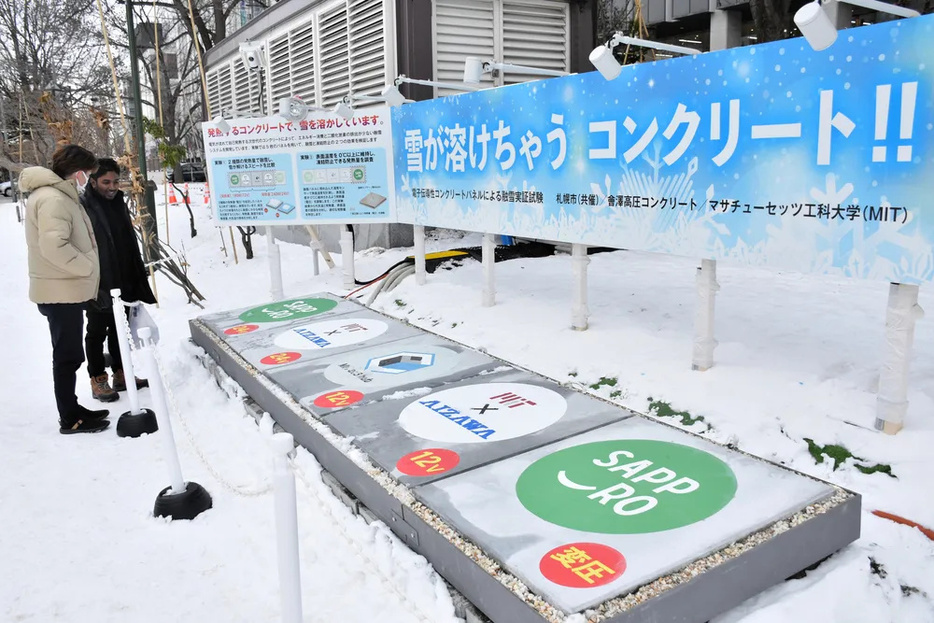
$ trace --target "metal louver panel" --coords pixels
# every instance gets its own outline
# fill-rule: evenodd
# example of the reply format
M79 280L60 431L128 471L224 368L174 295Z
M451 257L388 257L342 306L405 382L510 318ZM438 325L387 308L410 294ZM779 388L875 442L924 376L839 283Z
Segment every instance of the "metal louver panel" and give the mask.
M220 110L219 78L217 70L206 72L207 96L210 110L213 115L219 114Z
M239 117L247 112L252 112L252 105L250 87L250 76L241 58L236 58L233 63L233 107Z
M385 36L383 22L382 0L352 0L349 4L350 16L349 20L350 40L350 68L351 88L355 94L371 94L378 93L386 83L385 66Z
M485 60L492 60L495 54L494 5L493 0L437 0L434 4L435 61L435 79L439 81L452 82L461 82L463 78L465 58L469 56L478 57ZM488 75L483 77L483 82L490 86L494 83ZM446 90L438 89L438 95L450 93Z
M233 108L233 99L231 75L230 68L230 64L226 64L218 69L218 107L214 110L215 114L228 114Z
M310 17L307 23L290 32L290 60L292 83L291 93L285 95L295 95L301 97L307 104L315 104L315 67L314 44L314 24Z
M287 33L269 42L269 72L270 96L274 113L280 99L291 95L291 90L289 46L289 37Z
M328 12L322 12L319 21L320 59L319 59L322 105L327 108L335 104L343 98L350 90L347 10L346 5L341 5Z
M561 71L569 71L569 48L568 3L556 0L540 0L532 2L522 2L514 0L503 0L503 62ZM543 77L518 73L506 73L503 80L507 85Z

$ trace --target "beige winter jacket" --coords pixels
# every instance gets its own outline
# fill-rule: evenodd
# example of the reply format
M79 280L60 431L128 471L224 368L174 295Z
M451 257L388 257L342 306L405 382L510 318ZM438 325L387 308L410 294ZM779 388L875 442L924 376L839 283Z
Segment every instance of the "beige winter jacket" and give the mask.
M28 250L28 264L30 281L29 298L33 303L81 303L97 297L99 281L99 263L97 247L89 217L80 203L74 181L62 179L51 170L41 167L31 167L23 170L19 179L19 188L29 195L26 204L25 232Z

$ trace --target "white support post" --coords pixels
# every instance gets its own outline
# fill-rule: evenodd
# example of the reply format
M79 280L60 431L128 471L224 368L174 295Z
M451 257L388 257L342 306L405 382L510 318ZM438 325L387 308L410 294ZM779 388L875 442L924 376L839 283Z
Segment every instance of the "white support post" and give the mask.
M283 300L284 296L282 279L281 260L280 250L275 240L273 229L271 226L266 226L266 234L268 250L268 256L271 284L270 293L273 301Z
M139 351L147 371L159 429L163 432L162 439L163 457L169 469L172 494L180 494L186 492L186 485L183 477L173 433L171 426L171 420L165 396L165 390L155 355L154 346L151 341L151 329L147 327L141 327L138 332L142 345ZM128 377L128 388L132 383L132 377Z
M305 227L309 235L312 242L312 248L316 250L313 261L314 263L315 276L318 276L318 257L317 253L321 254L329 268L329 269L333 269L335 265L327 249L323 246L317 233L316 226L306 225Z
M340 242L342 257L343 285L345 290L351 290L355 287L354 260L353 235L347 226L342 226Z
M128 327L125 304L120 297L121 293L120 289L116 288L110 291L113 300L112 309L114 315L115 325L126 384L126 390L130 405L130 415L140 415L145 411L139 407L138 390L136 386L132 356L128 335Z
M303 623L302 609L301 585L297 515L297 505L294 474L289 464L288 454L294 449L293 435L286 433L277 433L271 436L271 443L274 455L274 471L273 475L279 575L283 623Z
M885 352L881 371L876 413L875 428L887 434L896 434L903 426L904 419L908 406L907 394L908 386L908 377L915 324L925 314L918 303L919 286L896 283L891 283L889 291L885 335Z
M482 306L487 307L494 306L496 296L494 276L495 258L495 235L486 233L483 237L482 242L482 264L484 279L482 298Z
M425 230L424 226L418 225L413 225L414 252L415 268L416 285L425 285L426 281L425 235Z
M705 371L713 366L713 353L717 343L714 337L715 297L720 288L716 278L716 260L703 259L696 275L697 293L696 302L692 369L698 371Z
M587 273L590 260L587 254L587 246L582 244L572 244L571 256L574 279L574 300L572 310L572 329L579 331L587 330L589 313L587 302L587 293L588 280Z

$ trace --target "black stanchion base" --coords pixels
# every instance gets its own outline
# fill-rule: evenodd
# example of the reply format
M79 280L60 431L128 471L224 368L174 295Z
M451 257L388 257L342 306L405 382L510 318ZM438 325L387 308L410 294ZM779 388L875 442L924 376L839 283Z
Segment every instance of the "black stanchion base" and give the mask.
M210 495L200 484L193 482L187 482L185 492L177 494L170 493L171 486L167 487L161 491L157 497L154 508L154 515L160 517L169 517L174 520L181 519L193 519L205 510L212 508L212 499Z
M144 409L138 413L134 413L130 411L123 413L118 420L116 430L118 436L135 438L147 433L150 434L158 431L158 425L155 413L149 409Z

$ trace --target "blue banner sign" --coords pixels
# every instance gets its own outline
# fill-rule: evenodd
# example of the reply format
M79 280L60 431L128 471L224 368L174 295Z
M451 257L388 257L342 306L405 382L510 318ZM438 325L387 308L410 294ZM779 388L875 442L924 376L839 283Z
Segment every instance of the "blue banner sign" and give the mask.
M392 110L396 207L399 221L492 233L736 261L756 265L906 283L934 281L934 169L932 95L934 84L934 15L845 30L829 49L815 53L802 38L624 67L618 79L608 82L597 72L538 81L411 104Z

